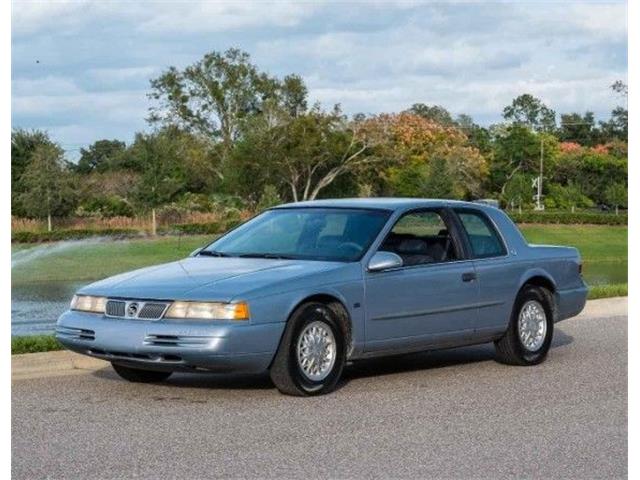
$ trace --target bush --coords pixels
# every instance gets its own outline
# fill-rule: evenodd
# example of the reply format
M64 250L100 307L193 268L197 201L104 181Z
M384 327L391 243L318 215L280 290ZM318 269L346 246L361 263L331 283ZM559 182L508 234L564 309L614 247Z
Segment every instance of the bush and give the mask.
M58 350L63 350L64 348L55 338L53 335L36 335L34 336L24 336L12 337L11 346L11 351L12 355L15 354L34 353Z
M583 224L606 225L627 225L628 221L627 215L618 215L597 213L585 212L578 212L574 213L566 212L546 212L531 211L521 213L511 212L507 212L514 222L519 223L548 224Z
M128 200L117 195L102 195L88 199L79 206L75 212L78 217L98 217L102 218L123 217L134 217L133 207Z
M182 234L188 235L207 234L217 234L224 230L224 225L218 222L213 222L209 223L201 223L179 224L173 226L174 230Z
M157 221L160 223L176 223L183 222L185 218L189 212L185 207L179 204L174 203L170 203L162 206L158 208L157 213Z
M186 235L199 235L203 234L207 235L220 234L228 231L234 228L243 222L242 218L230 217L232 218L225 219L218 222L178 224L172 227L173 231Z
M275 186L271 185L265 185L261 196L256 208L257 211L260 212L267 209L282 203L282 201Z
M50 232L44 231L22 231L12 232L11 243L35 243L81 239L91 237L109 236L123 238L135 237L140 235L139 230L129 229L110 228L112 229L79 229L55 230Z

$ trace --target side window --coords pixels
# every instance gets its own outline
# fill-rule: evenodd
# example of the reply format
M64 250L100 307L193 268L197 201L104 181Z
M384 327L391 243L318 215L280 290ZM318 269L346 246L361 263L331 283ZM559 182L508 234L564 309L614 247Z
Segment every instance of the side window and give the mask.
M449 231L439 212L435 211L422 211L407 214L400 218L382 244L380 249L398 254L403 260L403 265L408 266L445 262L459 259Z
M505 255L506 251L502 242L490 221L481 212L467 211L457 211L457 214L461 221L469 239L474 257L479 258L485 258Z

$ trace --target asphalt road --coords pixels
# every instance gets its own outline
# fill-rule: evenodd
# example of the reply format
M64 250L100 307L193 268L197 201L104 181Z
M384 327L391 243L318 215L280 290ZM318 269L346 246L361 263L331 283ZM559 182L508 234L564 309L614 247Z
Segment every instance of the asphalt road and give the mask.
M14 382L12 393L12 478L155 478L270 477L303 478L327 477L374 478L622 478L627 472L627 316L568 320L557 325L554 347L544 365L529 368L504 366L493 362L493 347L489 345L372 361L351 366L340 390L329 396L303 399L281 396L265 377L223 377L176 375L164 385L134 385L120 380L107 368L88 374Z

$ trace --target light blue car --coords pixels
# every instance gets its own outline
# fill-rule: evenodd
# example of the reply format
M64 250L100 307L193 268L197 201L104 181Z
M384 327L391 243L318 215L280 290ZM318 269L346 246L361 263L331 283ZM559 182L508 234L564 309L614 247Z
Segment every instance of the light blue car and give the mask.
M577 315L585 305L587 290L582 278L580 256L575 248L529 245L507 215L497 208L473 203L439 200L403 199L345 199L293 203L269 209L182 260L114 276L82 288L73 298L70 309L58 319L56 337L71 350L110 361L119 376L134 382L159 382L169 377L173 371L258 372L268 370L276 387L283 393L295 395L323 395L336 387L346 362L380 356L494 342L498 361L516 365L534 365L544 360L550 348L555 322Z

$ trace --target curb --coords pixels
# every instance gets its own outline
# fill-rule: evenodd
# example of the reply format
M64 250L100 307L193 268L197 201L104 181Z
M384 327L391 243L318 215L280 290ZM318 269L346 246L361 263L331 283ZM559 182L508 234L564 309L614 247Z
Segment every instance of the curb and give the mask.
M628 297L616 297L592 300L587 301L585 308L575 319L588 318L594 318L607 316L611 317L616 316L628 316Z
M66 350L58 351L12 355L11 362L12 381L17 380L80 374L98 370L109 365L108 362L95 358L71 352Z
M109 366L110 362L64 350L59 351L13 355L11 359L12 381L30 379L80 374L92 372ZM614 297L588 301L583 311L574 320L628 315L628 297Z

